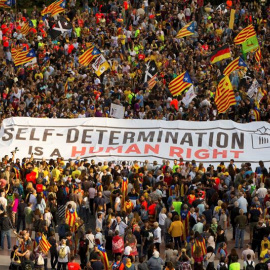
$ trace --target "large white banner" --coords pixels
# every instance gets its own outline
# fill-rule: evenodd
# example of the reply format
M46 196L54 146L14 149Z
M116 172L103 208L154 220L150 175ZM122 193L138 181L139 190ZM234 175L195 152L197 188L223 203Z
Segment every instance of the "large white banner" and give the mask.
M181 157L185 160L194 160L208 164L234 159L236 163L251 162L254 166L260 159L268 163L270 159L270 124L263 122L256 122L245 124L240 124L230 121L195 122L181 121L129 120L102 118L60 119L14 118L4 119L0 132L0 144L2 157L18 147L18 151L15 156L21 158L29 157L33 152L35 159L63 157L66 161L70 158L74 159L78 157L103 161L132 161L136 160L141 161L148 160L152 163L156 159L159 163L164 159L173 160Z

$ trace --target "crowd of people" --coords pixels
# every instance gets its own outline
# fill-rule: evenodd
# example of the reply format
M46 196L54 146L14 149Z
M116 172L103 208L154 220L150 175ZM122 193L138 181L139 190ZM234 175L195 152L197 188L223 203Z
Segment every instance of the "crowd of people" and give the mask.
M215 270L241 270L240 260L243 260L245 270L265 270L270 268L270 172L261 160L257 168L253 171L250 163L243 163L240 168L236 167L232 159L226 166L223 161L215 168L211 165L207 167L195 161L174 160L173 165L164 159L163 164L144 162L140 165L136 160L130 167L124 162L120 165L111 162L97 163L93 160L80 160L65 162L61 159L46 161L35 161L33 157L21 160L16 159L14 151L10 159L7 154L2 160L0 210L1 250L8 248L11 252L11 269L21 270L39 269L46 270L49 266L48 259L52 269L64 270L79 269L99 270L104 269L172 270L199 269ZM44 236L51 246L45 253L41 243ZM16 237L16 244L11 247L11 238L12 230ZM234 243L234 248L228 250L229 243ZM244 242L246 234L249 241Z
M59 118L96 117L109 117L110 105L113 103L125 106L125 119L151 119L203 121L221 119L230 119L242 123L254 121L254 97L247 96L247 91L256 77L264 95L258 109L262 120L268 121L270 117L269 64L270 39L269 34L269 3L265 1L228 1L229 5L225 10L219 9L203 0L159 1L99 1L83 2L83 8L76 0L68 1L65 13L58 14L72 23L73 27L72 31L53 39L50 35L50 30L55 24L55 19L50 17L44 21L40 13L42 9L35 6L29 11L25 9L13 11L8 10L0 11L0 38L2 42L0 67L1 119L16 116ZM245 60L249 70L249 77L242 71L235 71L230 76L237 102L226 114L218 114L214 98L216 88L222 71L231 60L241 55L241 46L234 44L233 39L239 32L249 24L254 24L262 54L260 64L255 61L253 53L249 53ZM188 71L194 85L196 96L190 104L182 104L183 94L173 98L168 88L169 82L184 71ZM111 66L98 78L91 65L86 67L79 64L78 58L91 44L99 49ZM12 52L14 48L33 48L37 56L37 64L26 66L15 66ZM211 65L209 56L214 50L228 43L233 57ZM144 79L145 66L150 60L154 60L157 66L157 83L152 90ZM175 37L178 31L190 21L194 21L195 34L181 39ZM21 33L23 24L30 20L35 28L26 36ZM230 7L235 8L234 29L229 29ZM68 89L64 87L68 81Z
M255 100L246 94L255 77L264 93L259 105L260 119L269 122L270 118L270 41L270 7L268 1L227 1L225 7L219 8L201 0L157 1L83 1L82 5L71 0L61 16L72 23L72 31L53 40L49 31L55 23L56 18L42 19L41 9L34 6L31 10L9 9L0 10L0 91L1 95L0 106L1 120L14 116L59 118L109 117L111 103L125 106L125 119L149 119L201 121L228 119L243 123L255 121ZM1 162L0 212L1 250L10 249L11 269L21 270L46 269L71 270L83 269L168 270L239 270L243 266L247 270L270 270L270 172L261 160L255 170L249 162L237 168L233 160L214 166L181 159L172 162L164 160L162 164L136 161L131 165L109 162L97 163L93 160L78 159L66 162L62 159L37 161L33 156L19 160L14 152L11 157L5 155ZM233 43L234 37L249 24L253 24L256 31L262 55L261 62L257 62L251 52L245 58L249 71L235 71L230 76L237 103L225 114L218 114L214 99L217 84L223 70L231 59L241 55L241 47ZM184 95L173 97L168 89L169 82L184 71L188 71L195 87L196 96L188 105L182 102ZM110 68L98 77L91 66L85 67L79 64L78 58L90 45L94 43L110 64ZM28 66L15 66L12 52L14 48L33 48L37 56L37 64ZM209 55L217 48L229 43L233 58L211 65ZM154 59L158 71L156 84L151 90L144 78L145 64ZM180 39L176 38L177 31L193 20L196 30L194 35ZM24 36L21 32L23 23L31 21L35 30ZM235 9L234 29L229 29L230 7ZM43 252L46 241L50 244L47 252ZM12 238L15 233L16 245L12 246ZM235 247L229 249L231 242Z

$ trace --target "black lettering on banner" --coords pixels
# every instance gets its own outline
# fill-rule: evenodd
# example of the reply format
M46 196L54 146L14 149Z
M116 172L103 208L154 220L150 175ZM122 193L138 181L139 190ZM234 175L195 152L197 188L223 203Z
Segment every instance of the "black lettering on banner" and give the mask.
M124 132L123 140L123 144L126 144L129 139L129 143L133 143L134 142L135 132Z
M166 132L165 142L168 143L169 141L169 139L171 139L173 144L177 144L178 134L178 132L176 132L175 131L174 136L172 132Z
M107 130L96 130L96 132L99 132L98 143L99 144L103 144L103 136L106 131L107 133Z
M39 138L35 138L35 134L36 128L32 128L30 134L30 140L35 141L39 141Z
M4 135L2 137L2 141L8 141L12 139L13 137L13 133L9 131L14 131L14 128L7 128L5 129L4 130ZM6 135L8 136L5 136Z
M163 133L162 129L161 131L159 131L158 135L157 142L161 142L163 134Z
M93 136L86 133L91 132L93 132L93 129L85 129L83 130L82 139L82 143L87 143L91 144L93 142L91 140L87 141L87 138L91 138Z
M45 129L43 134L43 138L42 141L47 141L47 137L49 136L53 136L51 135L54 134L49 131L54 131L54 129Z
M186 143L188 143L189 146L193 146L193 142L191 133L185 133L185 134L182 139L180 143L182 145Z
M147 136L146 137L146 132L142 131L143 132L139 132L138 137L138 142L142 140L144 142L148 142L149 139L149 142L153 142L154 141L155 131L153 131L149 132Z
M41 147L35 147L35 150L34 155L38 156L42 156L43 154L43 148Z
M204 135L208 134L204 132L202 133L194 133L200 136L197 137L199 137L198 140L198 147L201 147L202 145L202 141L203 135Z
M110 132L109 141L109 145L118 145L119 143L120 142L115 142L113 141L119 139L120 138L114 135L122 133L119 131L112 131Z
M51 154L50 157L57 156L57 157L61 157L61 155L59 149L55 148Z
M18 128L18 130L16 136L16 140L26 140L26 138L22 137L21 138L21 134L25 134L28 132L24 132L28 130L28 128Z
M70 128L72 129L68 129L67 138L66 142L69 143L73 143L78 141L79 135L79 130L75 128Z
M210 132L209 139L209 144L208 142L209 147L212 147L213 145L213 140L214 132Z
M223 132L218 132L217 137L216 145L221 148L226 148L228 145L228 134L227 134Z
M231 148L234 149L236 148L236 142L237 144L239 149L244 149L244 133L241 132L240 134L240 138L239 139L239 134L237 133L233 133L232 136L232 143Z

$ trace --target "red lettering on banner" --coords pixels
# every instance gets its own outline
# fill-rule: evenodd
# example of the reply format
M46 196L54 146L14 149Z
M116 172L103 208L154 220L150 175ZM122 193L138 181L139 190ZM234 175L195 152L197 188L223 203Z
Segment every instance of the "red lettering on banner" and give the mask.
M144 152L145 154L149 154L149 151L151 151L156 154L159 154L159 146L157 143L154 147L149 144L146 144L145 147Z
M202 149L195 151L194 156L198 159L205 159L209 158L209 151L206 149Z
M170 149L169 157L170 155L170 157L174 157L175 155L179 158L181 158L183 153L184 153L184 150L183 149L179 147L175 147L171 146Z
M215 158L216 159L218 155L222 155L222 158L227 158L227 151L225 150L220 151L222 152L218 152L218 149L214 149L213 152L213 158Z
M135 144L131 144L133 145L130 145L127 149L125 153L128 154L132 152L134 153L141 154L141 153L137 145Z
M82 147L81 150L77 150L77 147L75 146L73 146L72 149L71 157L74 157L78 155L81 156L85 155L86 149L86 147Z
M106 153L109 153L111 151L117 151L117 153L122 153L123 149L123 146L119 146L117 147L109 147L106 149Z
M187 148L187 151L186 158L191 158L192 149L191 148Z
M95 147L91 147L90 146L89 151L90 154L99 153L103 151L104 147L98 147L100 148L96 151L95 152Z
M235 159L240 157L238 156L243 153L244 153L244 151L240 151L232 150L230 152L234 154L234 157Z

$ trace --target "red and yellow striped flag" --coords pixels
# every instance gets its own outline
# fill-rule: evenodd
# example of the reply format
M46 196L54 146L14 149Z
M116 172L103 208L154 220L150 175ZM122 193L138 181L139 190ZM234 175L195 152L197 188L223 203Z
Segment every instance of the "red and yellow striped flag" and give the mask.
M233 71L243 68L247 68L247 65L246 64L241 57L238 57L235 59L230 63L228 65L224 70L223 73L225 76L228 75L230 75Z
M172 95L175 96L180 95L185 89L189 88L192 84L191 78L190 77L188 73L189 72L184 72L178 76L170 82L168 87Z
M21 29L21 33L26 36L27 35L28 35L30 31L33 27L33 24L30 20L29 22L25 22Z
M98 251L100 255L101 259L102 263L103 261L104 268L105 270L109 270L110 269L109 266L109 262L105 248L100 245L98 245Z
M69 89L68 84L68 80L67 80L64 86L64 94L66 95L68 91L68 87Z
M42 234L42 237L40 241L39 242L39 247L41 248L42 252L46 254L50 249L51 247L51 245L48 241L44 234Z
M239 45L246 41L248 39L254 36L256 36L256 33L254 28L253 25L250 25L245 28L235 37L234 42L237 45Z
M67 209L66 210L66 224L68 224L71 230L72 232L72 230L75 226L76 220L78 216L76 211L72 209L71 210Z
M157 81L157 73L154 75L153 76L149 81L148 79L147 85L148 83L148 87L150 90L156 85Z
M195 25L193 21L187 24L181 29L179 31L176 36L176 38L182 38L184 37L193 35L195 32Z
M60 13L65 11L66 4L66 0L58 0L54 2L47 7L42 10L41 15L43 16L47 14L51 14L51 16L54 16Z
M262 57L260 46L257 51L256 51L254 56L255 56L256 63L257 61L259 64Z
M100 51L99 50L94 47L96 46L91 45L91 47L85 51L82 55L80 55L78 60L80 64L84 66L88 66L95 57L99 54L100 54Z
M228 76L224 76L226 77L222 78L218 85L215 97L215 102L217 106L218 112L219 113L225 113L228 109L231 106L236 104L235 96L232 85Z
M128 179L125 177L123 177L121 189L122 195L122 199L121 203L122 207L124 207L125 201L127 195L128 185Z

